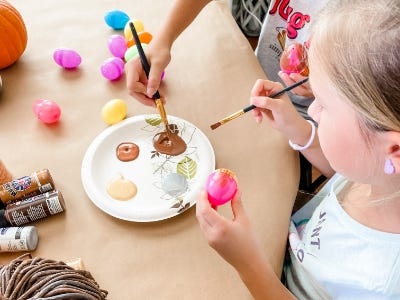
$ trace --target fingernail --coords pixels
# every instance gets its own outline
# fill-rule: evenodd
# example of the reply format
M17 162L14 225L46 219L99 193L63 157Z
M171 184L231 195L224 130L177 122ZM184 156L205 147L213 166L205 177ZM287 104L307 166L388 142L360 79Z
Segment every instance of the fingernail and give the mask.
M155 93L155 90L152 88L148 88L146 94L147 92L147 96L151 98Z

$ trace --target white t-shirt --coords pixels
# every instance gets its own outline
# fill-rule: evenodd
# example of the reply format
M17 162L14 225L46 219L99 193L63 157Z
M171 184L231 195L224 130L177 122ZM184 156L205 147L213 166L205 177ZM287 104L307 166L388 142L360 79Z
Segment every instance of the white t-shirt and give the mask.
M336 195L347 183L346 178L336 174L321 191L308 203L293 215L289 232L290 253L291 263L285 267L285 271L288 288L300 299L400 299L400 234L387 233L369 228L357 222L348 215L337 200Z
M319 10L324 7L328 0L272 0L264 20L256 50L256 55L266 75L269 80L282 82L278 74L280 70L280 56L285 48L294 42L298 42L304 44L308 39L310 25ZM306 116L306 110L312 100L289 93L290 98L295 105L298 111L304 116Z

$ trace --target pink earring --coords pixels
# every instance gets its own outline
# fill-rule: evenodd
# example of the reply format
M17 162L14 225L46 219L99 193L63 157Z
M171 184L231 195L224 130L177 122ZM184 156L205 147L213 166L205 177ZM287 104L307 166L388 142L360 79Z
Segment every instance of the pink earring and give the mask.
M393 164L392 160L388 158L385 159L384 167L384 171L385 173L390 175L395 173L395 166Z

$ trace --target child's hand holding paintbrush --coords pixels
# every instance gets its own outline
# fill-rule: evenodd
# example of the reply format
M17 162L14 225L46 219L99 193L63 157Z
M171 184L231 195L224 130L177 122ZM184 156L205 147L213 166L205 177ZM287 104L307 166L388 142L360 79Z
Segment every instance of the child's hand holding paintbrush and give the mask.
M213 130L226 123L242 115L247 112L257 108L257 106L253 104L250 105L222 119L216 123L210 126L212 130ZM275 98L280 96L289 91L305 83L308 79L309 78L306 78L294 84L269 95L267 97L271 98ZM260 80L255 84L255 88L260 82L264 81ZM254 86L253 89L254 91Z
M150 66L148 62L143 49L136 30L134 25L131 21L129 24L139 55L143 68L147 77L149 76L150 70ZM153 97L162 120L165 126L166 132L170 131L169 130L168 126L168 122L166 114L162 100L158 90L157 90L153 96Z
M260 123L263 119L268 122L271 127L281 132L289 140L289 144L293 149L302 151L310 147L314 144L314 139L316 135L316 126L313 120L307 120L302 116L298 112L288 96L284 95L278 98L271 99L271 94L275 94L274 91L279 91L283 86L279 83L261 79L256 81L251 92L251 104L257 107L253 111L256 122ZM311 104L310 110L315 110L316 106Z

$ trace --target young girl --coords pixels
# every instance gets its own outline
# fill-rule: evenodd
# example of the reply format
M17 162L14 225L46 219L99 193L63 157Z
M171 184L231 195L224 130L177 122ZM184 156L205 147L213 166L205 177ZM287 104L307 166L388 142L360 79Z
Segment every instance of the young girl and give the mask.
M279 99L272 99L267 96L279 90L282 85L260 79L253 88L251 102L258 107L254 113L256 121L266 120L274 127L286 135L291 146L300 151L323 173L329 176L336 172L322 191L292 217L289 233L290 252L290 264L284 267L286 278L286 287L274 274L270 265L255 238L238 195L232 200L233 220L227 220L210 207L205 194L200 197L197 207L197 217L206 238L212 247L237 270L245 284L256 299L396 299L400 299L400 64L400 2L396 0L369 1L365 0L331 0L312 27L309 56L310 80L315 99L308 111L310 115L318 124L317 136L313 124L300 117L286 96Z

